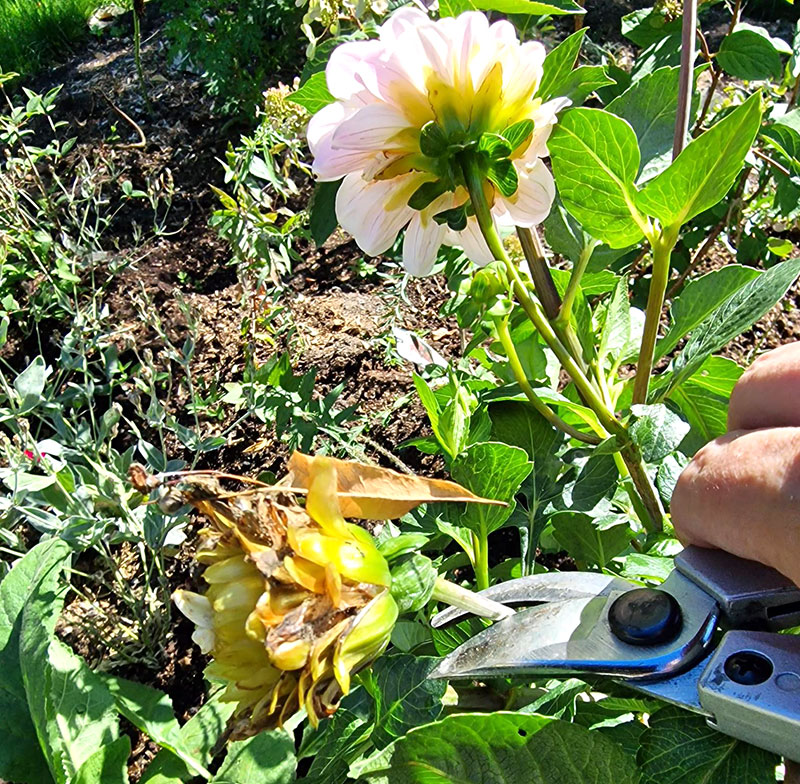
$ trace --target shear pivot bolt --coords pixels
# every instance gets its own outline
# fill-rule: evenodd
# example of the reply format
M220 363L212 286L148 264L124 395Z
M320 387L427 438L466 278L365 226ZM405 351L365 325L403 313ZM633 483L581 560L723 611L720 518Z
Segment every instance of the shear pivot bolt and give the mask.
M621 641L633 645L656 645L670 642L679 634L682 626L682 616L680 607L676 599L670 594L658 589L644 588L630 590L617 598L609 609L608 618L612 633Z

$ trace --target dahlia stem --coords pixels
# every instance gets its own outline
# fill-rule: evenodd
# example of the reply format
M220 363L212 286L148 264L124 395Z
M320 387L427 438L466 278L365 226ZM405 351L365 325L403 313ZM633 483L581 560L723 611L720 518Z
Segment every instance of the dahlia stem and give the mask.
M654 487L647 474L637 447L630 442L627 430L604 401L602 394L590 380L557 335L538 302L532 298L516 267L506 253L496 229L483 189L483 177L475 161L465 155L461 162L466 185L474 212L482 233L493 256L504 264L512 282L515 296L537 330L559 361L572 380L584 403L596 413L600 426L595 428L598 436L604 438L611 434L620 436L627 444L621 453L631 478L642 501L642 525L649 532L662 530L664 512ZM667 251L667 265L670 259Z
M632 399L633 404L643 404L647 402L650 377L653 365L655 348L670 271L671 252L677 239L677 232L668 229L661 232L651 243L653 254L653 265L646 309L645 322L637 366Z
M437 577L431 598L435 600L471 613L475 615L493 620L502 620L513 615L515 611L507 606L460 586L441 577Z
M572 310L581 280L590 260L594 250L599 241L593 239L582 249L579 257L573 268L566 291L565 292L562 303L556 318L556 323L569 324L572 316Z
M510 368L517 382L537 412L555 427L579 441L590 444L599 444L602 439L597 435L583 432L570 425L558 416L536 393L527 379L509 331L507 319L495 318L495 325L499 339L508 359Z

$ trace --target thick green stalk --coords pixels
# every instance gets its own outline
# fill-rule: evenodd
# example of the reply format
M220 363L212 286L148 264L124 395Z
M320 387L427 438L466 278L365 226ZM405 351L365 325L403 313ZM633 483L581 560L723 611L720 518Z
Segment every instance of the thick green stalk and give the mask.
M505 264L517 300L573 382L584 403L594 411L601 425L598 433L602 438L609 434L618 435L628 441L627 429L606 405L601 393L591 381L557 335L538 302L532 298L516 267L506 253L495 227L483 190L483 178L474 160L466 156L462 161L462 167L473 210L482 233L493 256ZM663 509L657 494L647 475L638 450L630 444L621 453L647 513L640 519L647 531L661 530L663 526Z
M535 409L551 424L571 437L588 444L599 444L602 439L597 435L583 432L570 425L558 416L536 393L527 379L509 331L507 320L500 318L495 318L495 325L499 338L508 359L510 367L517 382Z
M439 601L466 611L476 615L494 620L501 620L514 614L514 610L498 602L494 601L462 587L441 577L437 577L431 597L432 600Z
M516 230L523 253L527 261L534 287L547 316L551 321L555 319L561 307L561 300L554 283L537 235L531 229L517 226Z
M473 566L475 574L477 590L479 591L484 590L489 587L488 545L488 537L474 533L472 534L473 544L473 548L475 555Z
M663 231L652 243L653 257L653 265L647 304L644 329L640 349L632 398L633 404L646 403L654 358L655 348L670 271L670 262L671 252L677 238L677 231L668 230Z

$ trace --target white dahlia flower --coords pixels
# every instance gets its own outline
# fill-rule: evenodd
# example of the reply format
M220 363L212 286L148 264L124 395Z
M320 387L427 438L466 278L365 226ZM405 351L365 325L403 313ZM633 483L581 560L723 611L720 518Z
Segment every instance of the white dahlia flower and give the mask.
M389 249L404 226L403 262L410 274L429 274L441 244L460 246L472 260L481 265L493 260L469 203L463 172L467 158L482 173L485 194L497 225L533 227L548 215L554 196L553 178L541 159L548 154L546 143L558 112L570 102L562 98L543 103L534 97L541 80L545 48L538 42L519 43L514 27L504 20L492 24L478 11L433 21L419 10L402 8L381 26L379 39L342 44L334 51L326 68L327 86L336 101L321 109L310 121L307 138L314 157L314 171L319 181L343 180L336 197L336 214L341 225L367 254L376 255Z

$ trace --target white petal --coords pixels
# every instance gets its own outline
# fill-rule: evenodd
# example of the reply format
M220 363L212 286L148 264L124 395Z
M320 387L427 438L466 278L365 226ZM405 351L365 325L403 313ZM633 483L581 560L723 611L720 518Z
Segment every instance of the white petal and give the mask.
M430 273L436 260L437 252L443 241L447 232L447 225L440 225L431 217L418 212L413 217L405 233L403 241L403 265L409 274L417 276L424 276Z
M537 42L530 41L523 44L519 47L509 47L507 51L508 55L504 64L504 100L511 104L523 99L530 98L541 80L543 71L543 63L546 53L544 46Z
M331 145L333 150L349 150L376 153L386 149L401 149L404 145L392 139L395 135L409 127L408 122L402 113L393 107L382 103L374 103L359 109L348 118L342 121L338 128L334 131Z
M173 600L181 613L194 623L197 627L210 629L213 628L213 611L211 602L204 596L187 590L176 590L172 595Z
M346 43L334 48L325 70L328 89L335 98L348 99L365 89L374 93L376 80L375 72L385 48L380 41L371 40Z
M558 98L547 102L537 109L531 117L534 122L535 128L530 145L526 150L523 156L526 161L531 161L535 158L546 157L548 153L546 144L553 127L557 121L557 113L571 104L571 100L567 98Z
M313 172L320 181L334 181L351 172L360 170L372 159L372 154L359 150L334 149L332 145L334 133L339 126L356 112L362 106L338 101L323 108L311 118L307 131L307 139L314 159Z
M484 266L495 260L485 240L475 217L469 217L465 231L458 232L448 231L445 240L447 244L461 247L469 259L480 266Z
M216 644L216 639L214 631L212 629L204 628L197 628L193 633L191 638L199 647L202 653L206 654L211 652L214 648Z
M342 228L353 236L360 248L370 255L379 255L390 248L402 227L410 220L414 211L406 204L419 178L415 175L405 175L391 180L367 182L356 172L345 177L337 193L336 202L336 214ZM398 197L398 192L406 188L409 177L414 178L408 195L402 194ZM393 202L397 202L397 208L390 207Z
M529 172L517 164L518 179L519 183L517 191L510 198L499 198L499 206L504 207L514 224L529 228L539 224L546 218L550 211L555 195L555 187L552 175L540 158Z
M434 25L428 16L419 9L406 6L397 10L380 26L380 39L382 43L391 45L397 38L406 33Z

